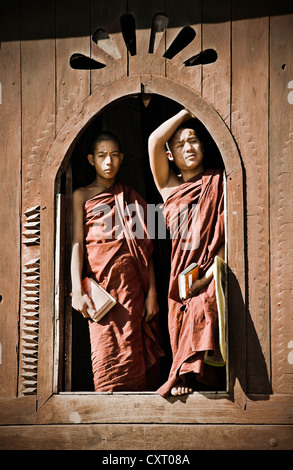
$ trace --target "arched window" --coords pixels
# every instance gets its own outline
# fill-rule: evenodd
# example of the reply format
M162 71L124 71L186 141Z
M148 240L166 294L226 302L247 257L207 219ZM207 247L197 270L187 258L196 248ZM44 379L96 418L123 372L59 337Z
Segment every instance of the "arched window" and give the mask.
M90 145L95 135L102 130L110 130L119 137L124 155L124 160L119 172L119 177L122 181L127 183L143 196L147 203L159 207L162 203L161 197L157 190L149 167L148 150L148 138L151 132L161 123L177 112L181 107L177 102L153 93L146 104L143 95L139 94L112 103L92 121L79 140L73 152L67 171L73 178L67 178L67 191L61 184L61 190L67 198L66 207L71 207L71 194L70 187L72 183L72 190L87 185L93 181L95 175L92 168L87 161ZM70 361L65 362L65 375L66 379L63 386L67 390L93 390L88 333L88 326L80 314L70 308L70 298L67 291L67 304L65 310L68 314L64 324L66 329L65 342L66 357L71 357ZM165 237L153 239L154 247L154 257L155 271L160 312L160 323L164 349L167 355L161 362L161 382L166 380L171 363L171 359L168 328L168 310L167 301L170 270L170 239L166 230ZM205 150L207 157L206 165L215 168L225 168L220 153L211 136L206 131L205 136ZM67 244L66 252L69 259L70 223L71 215L67 212L65 224ZM226 391L225 367L216 369L221 379L220 391Z
M126 106L133 115L145 120L144 124L136 122L136 127L141 134L124 139L129 143L129 154L138 148L145 149L144 144L150 130L147 125L156 127L157 123L153 122L155 113L150 111L152 106L166 114L179 105L189 107L208 130L219 152L219 162L224 164L226 177L227 196L226 200L227 226L227 245L226 250L228 269L229 350L233 352L228 362L227 382L223 387L223 392L234 395L245 388L243 376L245 355L243 331L244 313L243 299L245 294L244 271L243 191L241 163L237 149L229 130L216 112L200 97L181 85L171 80L160 77L152 78L150 82L141 84L140 77L132 77L116 82L104 90L95 93L87 100L76 115L70 119L56 139L47 159L42 176L41 231L43 238L41 260L41 288L40 309L42 313L40 327L39 371L46 370L48 375L38 383L39 403L64 390L87 390L87 385L80 385L76 370L85 368L76 365L80 360L80 365L88 360L89 349L77 357L71 347L78 338L71 342L64 343L63 338L68 338L73 330L69 327L70 309L64 300L68 294L68 288L66 271L69 258L68 240L70 239L70 197L73 186L82 183L82 172L77 170L78 161L76 157L81 151L94 127L106 124L107 120L115 132L115 126L113 108ZM144 189L146 199L157 196L144 166L147 160L141 149L139 158L132 167L134 172L131 177L128 167L126 174L133 186L139 181L139 187ZM144 108L142 89L152 95L150 108ZM51 324L55 325L54 333L49 331ZM71 382L71 369L75 375ZM55 267L50 261L55 258ZM63 232L66 225L67 233ZM143 128L147 134L142 133Z

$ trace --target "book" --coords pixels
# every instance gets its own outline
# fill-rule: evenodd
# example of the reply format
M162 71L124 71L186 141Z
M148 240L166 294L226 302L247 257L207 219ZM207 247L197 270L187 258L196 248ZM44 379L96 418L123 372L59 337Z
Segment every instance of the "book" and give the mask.
M116 304L116 300L102 287L93 279L89 277L85 277L82 282L82 286L84 291L90 298L94 304L95 312L96 313L92 314L88 311L88 313L91 317L96 322L100 321L109 310Z
M226 287L227 267L226 263L223 259L218 256L216 256L214 260L213 269L213 274L215 282L216 297L218 314L218 327L219 351L217 351L216 356L211 356L207 350L205 353L205 357L204 359L207 364L214 366L224 366L226 363L226 298Z
M181 299L186 299L188 295L189 291L190 288L195 280L198 279L199 275L199 267L197 263L192 263L179 274L178 279L179 295Z

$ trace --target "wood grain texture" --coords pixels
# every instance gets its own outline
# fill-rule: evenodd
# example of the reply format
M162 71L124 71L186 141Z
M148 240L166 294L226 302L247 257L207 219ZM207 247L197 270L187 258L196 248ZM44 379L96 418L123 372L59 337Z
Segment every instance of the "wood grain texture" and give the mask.
M84 392L66 393L53 395L41 408L37 409L35 396L30 396L0 400L0 421L2 425L42 425L47 424L54 425L71 423L94 424L133 424L145 424L149 423L158 424L228 424L238 425L256 424L277 425L284 424L293 425L292 400L292 395L274 395L270 397L257 395L247 396L247 405L245 410L224 394L209 393L203 394L195 393L187 397L164 399L155 393L134 393L128 392L104 393Z
M107 66L103 69L91 71L91 93L93 93L98 89L124 77L128 75L128 55L126 46L122 36L120 24L120 17L127 12L127 0L113 0L110 2L91 2L91 36L99 29L104 30L110 37L113 41L118 52L121 58L115 58L100 47L91 38L91 57Z
M272 381L274 393L293 393L293 363L290 359L290 351L292 351L293 330L292 313L293 291L292 231L293 227L293 182L293 105L289 95L292 88L293 70L292 59L293 37L292 32L293 14L285 16L271 17L270 40L271 59L270 64L270 170L269 174L270 186L271 274L271 314L272 336L272 362L273 374Z
M129 10L135 19L136 27L136 40L137 54L134 56L129 55L129 74L135 74L139 71L140 74L165 75L165 60L162 58L165 51L165 33L164 33L154 54L149 53L150 36L153 18L158 13L165 13L165 0L152 0L147 2L144 7L144 12L141 16L141 5L139 5L137 1L133 0L127 2ZM143 27L147 24L148 28Z
M19 224L21 207L21 92L20 65L20 42L18 33L18 39L1 43L0 56L0 127L1 137L0 160L1 190L0 218L2 227L0 242L1 261L0 278L0 389L0 396L15 396L17 392L18 348L19 344L18 333L19 306L20 300L20 259L21 245ZM5 15L1 15L0 24L1 35L9 34L13 28L19 28L20 17L19 2L7 6Z
M44 425L39 427L28 426L24 428L11 426L0 430L1 447L7 450L100 450L106 451L123 450L202 450L267 450L271 449L286 450L292 450L293 426L264 426L260 427L255 425L238 426L224 425L200 425L193 427L179 424L175 427L166 425L121 425L70 425L48 426Z
M33 1L21 8L21 69L22 91L22 231L23 238L22 257L22 297L20 323L20 347L21 361L19 365L19 394L26 394L36 393L37 385L47 373L41 369L29 369L29 359L35 362L38 358L39 334L39 313L37 305L31 320L27 316L31 303L31 290L28 290L31 278L26 274L27 268L31 261L40 258L40 197L40 176L47 153L55 137L55 40L51 38L55 33L55 9L53 4L42 7L37 1ZM32 28L37 36L42 31L46 39L38 41L29 38ZM35 294L38 295L40 279L40 272L35 285ZM26 237L31 230L31 238ZM28 327L30 321L35 322ZM28 304L28 294L30 299ZM29 328L33 328L30 332Z
M202 50L212 49L217 52L217 60L213 63L202 66L202 96L217 110L229 127L230 127L231 88L231 8L230 1L225 1L220 10L217 7L219 3L215 0L204 0L202 8Z
M56 105L56 133L58 133L66 121L76 110L82 101L88 97L90 93L90 70L75 70L70 67L70 56L75 53L83 54L89 57L91 48L90 29L90 1L81 2L78 0L63 0L56 3ZM80 32L80 37L76 37L75 32L78 28ZM68 21L68 13L70 10L70 21Z
M179 9L178 5L171 0L167 0L166 5L166 13L169 18L169 25L166 34L166 50L170 46L179 33L185 26L189 26L194 29L196 35L192 42L175 56L174 58L166 60L166 75L167 77L187 86L197 93L201 94L201 85L202 73L201 66L197 67L185 67L183 62L201 51L201 4L200 0L196 0L192 2L192 10L190 7L190 2L187 0L181 0Z
M2 42L0 52L2 97L0 120L2 136L1 159L2 193L1 218L6 224L0 241L3 265L0 275L1 364L0 407L0 447L7 449L178 449L292 449L293 344L292 313L293 254L292 245L293 167L292 163L293 123L292 14L277 15L285 1L235 2L226 1L220 12L215 0L173 2L169 0L149 3L121 0L102 2L67 0L45 4L33 0L7 7L2 29L10 40ZM209 130L221 153L225 166L227 182L227 221L229 280L228 296L229 354L229 393L164 399L155 394L93 394L55 393L61 389L63 349L57 339L70 331L69 307L63 324L64 294L69 284L59 285L64 270L62 244L56 247L56 233L64 241L65 231L56 232L56 193L67 195L60 211L60 220L70 224L72 178L70 160L74 148L87 126L114 102L141 93L142 89L146 92L172 99L192 110ZM160 11L169 17L169 25L155 53L148 53L152 17ZM131 12L136 23L137 55L130 56L121 33L120 15ZM163 54L184 26L192 26L197 36L172 59L164 59ZM81 53L107 65L99 70L72 70L68 60L72 53ZM207 48L215 49L219 57L213 64L185 67L183 61ZM93 41L92 34L100 27L108 33L120 55L115 57ZM66 390L70 389L70 360L65 376ZM70 340L65 351L70 355ZM55 256L61 262L54 266Z
M242 156L245 174L245 183L247 251L248 296L245 300L247 304L247 345L249 352L247 359L247 388L252 392L264 393L270 390L269 378L270 374L270 333L269 312L270 308L269 287L269 240L268 167L268 43L269 21L268 17L257 18L258 12L263 11L266 6L266 2L247 2L233 4L232 9L232 121L232 131ZM245 18L253 12L256 17Z

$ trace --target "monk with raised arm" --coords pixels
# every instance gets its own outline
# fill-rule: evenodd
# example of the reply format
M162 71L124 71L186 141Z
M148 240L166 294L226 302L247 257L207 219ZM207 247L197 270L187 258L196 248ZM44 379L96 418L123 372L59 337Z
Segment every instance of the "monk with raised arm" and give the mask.
M205 158L203 144L196 130L196 119L188 110L184 109L158 127L149 137L149 158L154 180L164 202L164 216L172 238L171 268L168 299L168 324L173 360L168 380L157 391L163 396L184 394L193 392L194 379L207 385L214 386L213 367L206 365L204 359L206 352L210 355L216 355L219 349L218 338L218 316L212 266L216 255L224 259L224 209L223 170L205 169ZM194 261L199 265L199 277L192 285L186 299L179 298L178 275ZM171 170L169 160L174 162L178 171Z
M123 157L117 137L109 132L102 132L95 140L88 158L90 164L94 166L96 174L95 180L90 185L76 190L73 195L73 235L71 265L72 293L72 306L88 319L90 335L93 376L95 391L143 391L148 387L147 373L163 354L153 330L150 325L158 310L154 273L152 261L152 241L148 236L145 221L146 203L135 190L125 184L116 181L116 176L121 164ZM82 281L83 277L91 277L112 295L118 303L97 323L90 318L93 307L91 299L83 290Z

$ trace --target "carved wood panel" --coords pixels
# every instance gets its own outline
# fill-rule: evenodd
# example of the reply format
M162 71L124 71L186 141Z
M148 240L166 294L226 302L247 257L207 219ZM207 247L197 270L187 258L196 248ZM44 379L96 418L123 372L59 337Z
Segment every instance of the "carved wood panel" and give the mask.
M246 300L247 312L246 326L247 332L247 370L248 390L255 393L270 393L270 388L269 378L270 374L270 335L269 312L270 308L269 287L269 213L267 177L268 169L268 65L269 58L267 45L268 41L269 25L268 16L246 20L241 18L246 17L248 8L257 16L260 10L265 7L265 2L259 2L253 6L246 4L233 4L232 11L232 112L231 119L232 131L239 147L243 162L246 183L245 188L246 209L245 222L247 237L247 264L248 296ZM244 42L243 37L248 38ZM252 102L254 106L252 112Z
M37 394L38 349L39 345L39 307L40 285L40 256L39 252L40 238L40 206L33 206L25 211L24 216L25 218L23 226L22 238L27 261L25 261L22 272L23 276L22 287L22 298L20 324L20 376L19 393L25 395ZM30 258L30 256L38 256L34 258Z
M39 338L38 322L47 314L47 306L42 313L36 300L40 294L41 272L39 268L42 238L39 216L49 210L54 222L53 210L41 204L41 177L44 164L57 135L67 136L61 131L74 113L77 121L84 119L83 103L98 91L104 94L99 111L109 104L108 86L130 77L136 85L128 88L138 94L142 92L147 103L153 77L166 77L204 97L232 129L241 153L246 177L247 216L245 229L247 236L247 280L249 288L247 300L249 309L246 326L248 334L248 375L250 391L267 391L260 379L256 351L268 375L272 364L274 389L279 392L292 393L292 336L290 327L291 257L290 237L291 223L291 191L292 103L292 79L289 59L292 36L289 29L293 18L285 15L278 17L276 4L269 12L267 1L245 4L226 2L221 12L216 12L217 1L193 2L185 0L179 6L170 1L149 2L144 11L141 2L117 0L108 4L104 2L71 2L64 0L55 7L47 3L44 8L35 0L21 11L20 42L6 44L1 49L1 58L4 63L5 79L1 88L3 123L11 114L5 97L14 98L18 116L6 128L5 138L10 153L14 147L17 162L14 167L9 163L8 173L16 180L20 171L20 132L22 154L21 259L15 261L13 273L22 271L20 305L20 339L19 390L24 394L35 393ZM20 188L18 182L12 208L15 214L20 206L18 198ZM11 338L10 352L16 370L15 338ZM114 101L128 92L113 89L110 93ZM18 298L13 305L13 325L18 321ZM66 19L66 11L71 5L73 20L69 25ZM16 389L16 373L8 390ZM13 31L12 12L10 8L9 29ZM70 146L82 131L76 123L76 134ZM35 351L33 361L28 361L28 351ZM74 32L80 21L82 25L79 36ZM11 188L7 201L13 201ZM14 230L14 243L20 242ZM172 98L172 84L167 94Z
M293 37L292 32L293 14L285 16L273 17L271 21L270 37L271 51L270 74L271 89L270 98L270 203L271 221L270 219L271 239L270 251L271 255L271 307L272 345L272 385L275 393L293 393L293 359L292 355L293 343L293 318L292 314L293 292L293 247L292 242L293 220L293 157L293 103L292 94L293 66L292 59Z

